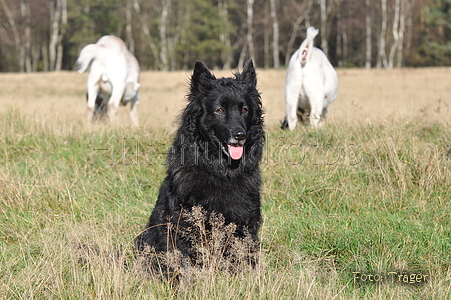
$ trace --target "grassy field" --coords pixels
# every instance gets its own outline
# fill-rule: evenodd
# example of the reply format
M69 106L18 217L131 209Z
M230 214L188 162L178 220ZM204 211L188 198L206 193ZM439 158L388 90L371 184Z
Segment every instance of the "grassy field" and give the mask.
M261 263L255 268L233 276L210 270L196 273L179 284L148 278L133 260L133 241L145 224L155 202L160 184L165 176L165 153L169 148L176 118L183 107L189 72L147 72L142 74L141 104L139 108L140 129L129 129L128 109L121 107L119 125L85 128L85 76L73 72L41 74L0 74L0 299L448 299L451 295L451 101L450 68L428 69L376 70L339 70L339 97L330 107L327 126L317 131L302 126L293 132L280 131L279 127L284 115L284 71L258 70L259 85L266 114L267 143L261 167L264 181L262 192L264 223L260 233L262 244ZM230 76L229 70L216 75Z

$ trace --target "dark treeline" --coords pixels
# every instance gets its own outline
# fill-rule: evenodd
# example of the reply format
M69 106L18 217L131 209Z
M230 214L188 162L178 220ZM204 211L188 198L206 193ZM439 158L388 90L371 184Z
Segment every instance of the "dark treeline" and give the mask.
M304 38L307 27L313 26L321 30L315 42L328 56L335 66L346 67L386 68L451 65L451 0L214 0L0 0L0 72L20 72L71 70L81 48L106 34L113 34L122 38L139 60L142 70L169 70L190 69L196 59L204 60L211 68L222 69L241 67L247 59L253 58L258 68L276 68L283 67Z

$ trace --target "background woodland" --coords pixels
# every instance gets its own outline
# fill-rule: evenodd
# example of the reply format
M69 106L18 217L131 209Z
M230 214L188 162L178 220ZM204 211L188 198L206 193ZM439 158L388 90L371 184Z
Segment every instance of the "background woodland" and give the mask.
M304 39L306 28L312 26L321 29L315 45L322 49L330 59L334 66L343 67L390 68L451 65L451 0L245 0L126 0L0 0L0 72L26 72L72 70L80 49L105 34L113 34L121 37L139 60L142 70L185 70L191 68L196 59L203 60L210 68L221 69L240 68L248 58L253 58L259 68L278 68L286 66L291 55Z

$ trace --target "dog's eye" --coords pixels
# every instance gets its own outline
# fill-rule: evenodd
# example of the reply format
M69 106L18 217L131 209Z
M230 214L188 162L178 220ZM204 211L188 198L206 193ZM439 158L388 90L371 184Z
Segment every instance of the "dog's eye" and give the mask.
M245 105L242 109L242 113L244 114L248 112L248 109Z
M216 113L220 114L225 113L225 110L221 107L217 109L216 108Z

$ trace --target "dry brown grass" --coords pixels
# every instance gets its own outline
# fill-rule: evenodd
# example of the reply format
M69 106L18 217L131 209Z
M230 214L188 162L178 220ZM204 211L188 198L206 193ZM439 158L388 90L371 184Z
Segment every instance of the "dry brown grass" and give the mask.
M427 68L421 69L372 70L352 69L338 69L339 83L338 99L329 107L328 122L337 122L378 123L420 118L426 120L438 120L447 124L451 119L450 104L451 86L449 82L451 68ZM35 117L44 122L76 123L85 121L85 108L86 74L80 75L74 72L63 72L59 73L11 74L0 74L0 113L13 107L26 115ZM142 72L139 114L142 127L161 127L174 129L173 121L185 105L184 97L188 89L188 82L191 71L180 71L176 72ZM258 83L266 113L265 119L267 126L278 126L285 116L284 96L285 70L258 70ZM128 107L119 109L120 123L129 126ZM231 76L231 71L215 71L215 76Z
M254 272L225 276L203 272L179 287L149 279L139 266L133 265L133 240L143 227L154 202L166 167L159 163L135 165L124 164L116 150L128 145L129 159L134 152L134 143L130 144L128 128L91 134L85 131L85 76L71 72L28 74L0 74L0 101L2 154L6 159L0 161L0 299L325 299L447 299L451 293L449 259L450 140L449 135L451 88L448 82L451 68L379 70L339 69L339 97L330 107L328 118L330 126L319 132L304 130L280 133L277 129L284 116L284 70L258 70L258 81L266 114L268 159L262 166L264 177L263 198L265 219L260 235L263 244L261 259ZM167 132L175 129L173 122L183 107L190 71L172 72L143 72L141 82L140 131L133 132L151 162L164 161L159 145L171 143ZM386 271L404 269L413 271L424 271L434 279L419 287L384 284L380 285L353 286L351 271ZM95 153L96 165L88 163L94 147L111 147L116 162L106 153ZM129 126L128 109L120 108L120 125ZM216 76L231 76L231 71L217 71ZM361 155L365 157L363 163L353 164ZM337 151L343 155L336 164ZM20 113L7 113L12 108Z

